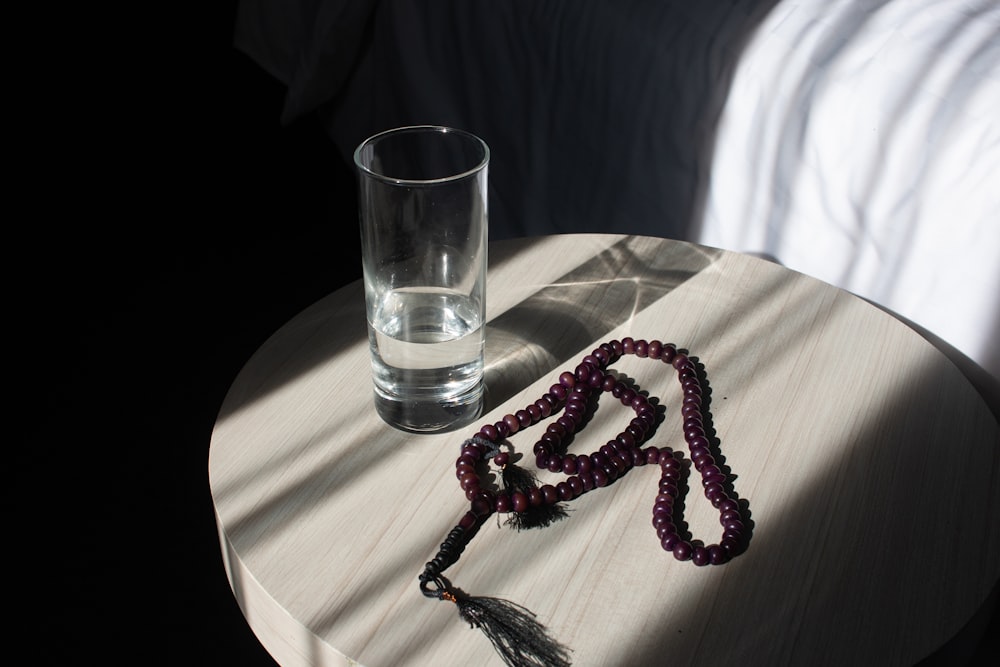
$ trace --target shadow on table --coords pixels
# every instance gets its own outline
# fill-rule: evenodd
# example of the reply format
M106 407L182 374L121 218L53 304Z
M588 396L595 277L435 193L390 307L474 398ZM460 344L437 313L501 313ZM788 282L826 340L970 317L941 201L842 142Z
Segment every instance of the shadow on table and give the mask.
M712 263L721 251L682 243L653 244L638 242L635 237L626 237L487 323L486 350L486 412L491 411L528 385L551 373L577 353L586 354L607 335ZM653 338L659 332L636 332L635 338ZM580 312L594 312L595 316L581 317ZM502 262L506 257L499 257L494 263Z
M721 251L683 243L648 243L649 239L627 237L593 257L487 323L486 360L487 412L547 373L586 346L603 342L599 339L712 263ZM283 327L281 336L272 337L258 349L256 363L248 363L233 386L245 392L238 395L231 390L217 415L220 420L298 377L332 361L343 352L355 346L367 346L366 319L362 281L355 281L307 308ZM500 244L500 251L491 257L491 266L498 266L532 244L531 238ZM583 308L599 312L601 316L585 321L577 314Z

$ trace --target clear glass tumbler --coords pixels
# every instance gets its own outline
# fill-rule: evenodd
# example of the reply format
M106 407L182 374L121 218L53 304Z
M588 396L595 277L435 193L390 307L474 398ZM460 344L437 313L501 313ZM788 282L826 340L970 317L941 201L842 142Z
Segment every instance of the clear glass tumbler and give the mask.
M488 227L487 190L489 150L484 141L468 132L437 126L415 126L389 130L363 141L353 154L359 177L361 243L375 406L383 421L408 432L440 432L465 425L480 415L483 401L484 331Z

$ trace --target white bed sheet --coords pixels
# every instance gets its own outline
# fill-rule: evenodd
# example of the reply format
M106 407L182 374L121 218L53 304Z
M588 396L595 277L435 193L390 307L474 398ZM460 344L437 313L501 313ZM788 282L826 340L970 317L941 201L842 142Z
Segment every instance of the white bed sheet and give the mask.
M842 287L884 306L941 337L998 379L1000 374L1000 1L946 0L784 0L769 13L742 54L719 125L704 216L693 238L708 245L771 256L789 267Z

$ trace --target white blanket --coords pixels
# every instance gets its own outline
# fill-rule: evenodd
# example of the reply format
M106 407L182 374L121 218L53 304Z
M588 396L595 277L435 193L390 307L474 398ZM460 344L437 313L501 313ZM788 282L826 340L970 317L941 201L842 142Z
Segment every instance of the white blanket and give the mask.
M1000 378L1000 3L995 0L797 0L784 0L769 13L741 57L718 130L705 215L695 239L711 246L770 255L789 267L844 288L884 306L929 330L966 354L996 378Z

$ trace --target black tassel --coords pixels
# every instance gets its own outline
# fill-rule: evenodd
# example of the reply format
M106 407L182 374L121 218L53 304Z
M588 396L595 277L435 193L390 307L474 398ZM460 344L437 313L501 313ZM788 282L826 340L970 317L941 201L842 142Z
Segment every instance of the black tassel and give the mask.
M513 463L508 463L503 466L501 471L503 483L506 490L511 491L518 491L526 492L530 488L537 485L537 477L530 471L520 467Z
M551 504L542 503L541 505L531 507L524 512L520 513L511 512L505 522L509 526L517 530L546 527L558 520L564 519L568 515L563 505L559 503ZM502 477L505 489L509 491L520 491L526 493L531 487L537 487L537 479L534 474L512 463L508 463L502 467Z
M571 663L569 659L569 650L548 636L545 628L530 610L511 602L499 598L451 596L458 605L460 616L473 627L479 628L490 640L505 663L511 667L568 667Z

